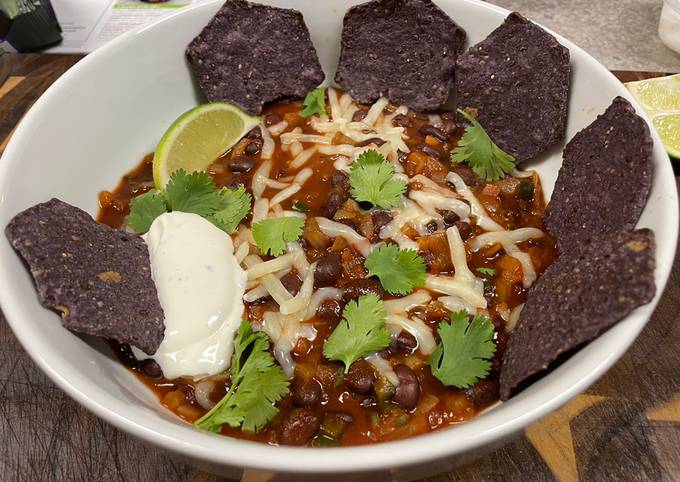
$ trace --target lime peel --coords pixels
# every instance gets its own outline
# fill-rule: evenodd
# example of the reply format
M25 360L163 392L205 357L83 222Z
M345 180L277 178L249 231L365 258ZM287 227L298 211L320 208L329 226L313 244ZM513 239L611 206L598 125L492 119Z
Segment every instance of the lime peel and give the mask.
M251 130L262 122L260 118L245 113L237 107L227 103L214 102L200 105L186 112L173 122L162 137L154 154L153 165L154 182L157 188L163 189L169 180L171 173L180 168L188 172L203 171L221 155L233 146Z

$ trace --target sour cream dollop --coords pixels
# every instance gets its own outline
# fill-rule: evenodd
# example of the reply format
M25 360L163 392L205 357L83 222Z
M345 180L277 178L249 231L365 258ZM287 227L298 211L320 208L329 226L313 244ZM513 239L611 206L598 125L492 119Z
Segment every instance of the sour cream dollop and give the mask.
M152 275L165 318L164 338L158 350L152 357L160 366L165 377L174 378L185 376L199 378L216 374L229 368L233 349L234 336L241 323L244 307L242 299L248 277L234 256L234 248L231 237L207 220L195 214L178 212L162 214L155 219L144 238L149 250Z

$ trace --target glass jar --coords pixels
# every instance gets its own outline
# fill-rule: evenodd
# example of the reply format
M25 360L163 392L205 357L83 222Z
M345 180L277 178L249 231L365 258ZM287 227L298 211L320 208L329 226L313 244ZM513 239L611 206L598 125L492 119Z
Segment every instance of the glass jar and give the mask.
M664 0L662 11L659 24L658 34L663 43L669 48L680 54L680 0Z

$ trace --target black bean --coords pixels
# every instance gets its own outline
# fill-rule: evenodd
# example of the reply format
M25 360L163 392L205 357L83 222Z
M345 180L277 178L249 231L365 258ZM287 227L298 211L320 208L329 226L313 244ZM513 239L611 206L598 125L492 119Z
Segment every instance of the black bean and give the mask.
M428 233L432 234L433 233L437 231L438 227L437 222L433 220L432 220L428 222L425 227Z
M324 208L324 214L327 218L332 219L340 207L348 198L347 194L336 191L332 191L329 195Z
M239 173L248 172L254 168L256 164L255 160L249 157L240 155L241 156L237 156L229 162L229 167L232 172L237 172Z
M122 344L118 346L117 354L122 364L128 367L135 367L139 366L139 362L133 353L129 344Z
M340 317L342 310L342 308L337 300L331 299L327 299L322 302L318 307L316 312L317 316L323 319L336 319Z
M393 369L399 379L399 385L396 389L395 394L392 400L407 410L413 410L417 405L420 395L420 385L417 377L411 368L404 364L399 364L393 367Z
M246 138L253 140L262 140L262 136L261 127L257 126L247 133Z
M463 240L467 239L471 236L472 232L472 227L469 222L459 221L455 223L455 225L458 229L460 235Z
M425 143L421 143L416 146L417 149L421 151L425 154L438 160L440 159L440 154L437 150Z
M347 375L345 376L344 380L347 386L354 392L363 395L370 393L373 389L376 378L373 369L369 363L364 360L358 360L352 364Z
M251 141L246 147L244 151L244 153L250 156L251 156L255 155L259 153L261 148L262 148L263 142L261 138L260 139L256 139Z
M244 173L236 173L228 183L227 188L235 189L241 186L247 186L249 183L248 175ZM251 194L252 196L252 191Z
M305 445L314 435L318 429L321 421L320 416L314 411L307 408L295 408L286 414L282 421L278 431L278 442L285 445L293 445L298 446Z
M319 404L321 399L322 391L321 385L314 379L310 379L308 380L294 383L292 391L294 400L297 405L305 407L313 407Z
M419 129L420 134L424 136L430 135L430 136L434 137L442 142L446 142L447 136L443 131L432 125L428 124L423 126Z
M349 187L349 177L344 172L336 170L332 173L331 178L331 185L334 187Z
M152 359L146 359L141 362L140 366L143 373L149 377L154 378L159 378L163 375L162 370L158 363Z
M455 132L457 128L457 126L455 122L451 120L444 120L442 123L441 128L442 132L449 137L453 135Z
M372 214L372 219L374 227L374 232L377 236L382 228L388 224L392 221L392 217L390 211L374 211Z
M367 201L361 201L359 202L358 203L359 207L364 210L369 210L373 208L373 204L371 202Z
M393 122L396 126L401 127L407 128L411 126L413 124L412 123L410 119L407 115L403 114L399 114L393 118Z
M264 121L264 122L266 126L270 126L275 124L281 121L283 119L277 114L273 113L265 116Z
M359 279L351 280L345 284L342 298L345 303L351 300L356 300L361 296L371 293L377 294L382 299L386 294L384 289L378 280L373 278L369 278L367 279Z
M444 120L451 120L455 121L456 119L456 112L451 111L441 112L440 117Z
M449 210L446 210L441 213L445 226L448 227L453 226L456 222L460 220L459 216L453 211Z
M375 137L373 137L360 142L355 146L358 147L363 147L372 144L376 145L378 147L382 146L385 142L385 141L379 138Z
M296 273L289 272L280 279L281 282L286 289L291 295L296 296L298 293L302 285L302 282Z
M193 387L189 385L183 383L179 383L178 385L177 383L177 388L182 390L184 393L186 402L190 404L195 404L196 402L195 392Z
M480 187L486 184L486 181L476 174L469 166L461 164L454 164L450 169L461 177L464 182L470 187ZM447 183L452 189L456 189L451 183Z
M410 333L406 331L402 330L398 335L395 343L397 350L406 353L410 354L414 352L418 346L418 342L416 338Z
M366 116L368 112L368 109L359 109L353 114L352 121L357 122L362 121Z
M314 275L314 280L317 287L333 286L342 274L342 265L341 256L337 253L330 253L323 256L318 259Z
M465 390L465 395L468 400L472 401L475 406L481 406L486 405L498 399L498 384L490 380L479 380L472 388Z

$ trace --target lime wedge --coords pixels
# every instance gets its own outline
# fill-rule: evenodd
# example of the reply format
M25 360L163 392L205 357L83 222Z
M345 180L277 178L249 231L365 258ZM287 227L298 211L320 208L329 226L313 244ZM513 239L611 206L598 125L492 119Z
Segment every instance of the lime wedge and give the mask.
M181 115L168 129L161 139L154 154L153 167L154 184L162 190L170 178L171 173L180 168L190 172L205 170L211 164L221 155L236 144L243 136L260 123L260 118L249 115L229 103L207 103L194 108Z
M680 74L626 83L627 88L640 103L652 120L660 135L668 153L673 157L680 158Z
M672 157L680 159L680 111L676 113L659 114L653 117L653 123L657 129L664 143L668 152Z

